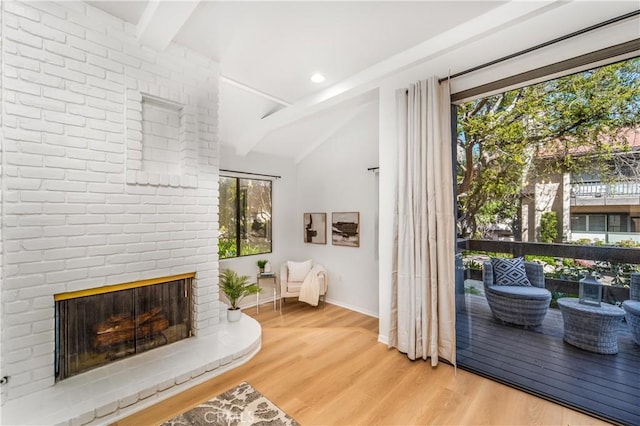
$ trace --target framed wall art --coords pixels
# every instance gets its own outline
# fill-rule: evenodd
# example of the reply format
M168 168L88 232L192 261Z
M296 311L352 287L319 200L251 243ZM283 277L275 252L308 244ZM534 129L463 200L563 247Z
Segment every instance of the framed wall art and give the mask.
M359 212L332 212L332 244L334 245L354 247L359 247L360 243Z
M304 213L304 243L326 244L326 225L327 221L326 217L326 213Z

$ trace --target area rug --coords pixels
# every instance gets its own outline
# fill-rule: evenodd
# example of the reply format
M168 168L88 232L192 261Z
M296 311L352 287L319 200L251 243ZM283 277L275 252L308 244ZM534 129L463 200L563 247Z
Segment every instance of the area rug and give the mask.
M233 426L265 425L280 426L299 426L298 422L284 412L246 382L242 382L237 386L212 399L166 422L162 426L206 425Z

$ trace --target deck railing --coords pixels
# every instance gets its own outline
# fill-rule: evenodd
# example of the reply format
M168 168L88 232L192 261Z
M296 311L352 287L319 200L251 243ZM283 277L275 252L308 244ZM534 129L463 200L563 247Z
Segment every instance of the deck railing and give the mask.
M534 255L586 260L601 261L606 261L614 263L619 263L640 264L640 249L635 248L569 244L555 243L542 243L486 240L464 239L458 241L458 250L472 250L512 254L515 257L529 255Z
M459 251L467 250L510 254L514 257L530 255L545 256L558 258L588 260L598 262L608 262L612 264L640 264L640 248L634 248L603 246L545 243L466 239L458 241L457 246ZM546 277L546 286L549 290L570 293L577 293L578 281ZM613 303L620 302L629 298L629 288L625 287L606 286L604 295L604 299ZM467 270L467 278L482 279L481 270Z

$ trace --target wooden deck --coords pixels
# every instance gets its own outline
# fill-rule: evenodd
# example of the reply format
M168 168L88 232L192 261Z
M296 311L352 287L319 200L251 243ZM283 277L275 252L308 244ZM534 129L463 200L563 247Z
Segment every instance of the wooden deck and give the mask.
M457 320L457 360L460 367L477 373L615 423L630 425L640 425L640 346L634 344L628 326L622 322L618 338L619 353L615 355L601 355L576 348L563 341L563 324L561 311L550 309L541 327L527 330L516 326L503 325L493 318L483 295L465 294L464 309L459 306Z

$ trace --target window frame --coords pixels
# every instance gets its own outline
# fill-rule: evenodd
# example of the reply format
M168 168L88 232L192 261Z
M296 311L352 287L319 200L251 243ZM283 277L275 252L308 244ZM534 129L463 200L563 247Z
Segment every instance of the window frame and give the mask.
M234 205L235 215L235 243L236 247L235 256L222 257L219 247L220 239L218 243L218 255L220 260L232 259L236 258L268 254L273 252L273 180L269 179L261 179L223 174L219 174L219 178L232 179L235 181L235 195ZM242 254L243 239L242 224L245 211L242 210L243 205L246 207L246 197L242 197L242 188L241 180L250 181L269 182L270 217L269 234L270 234L269 243L269 250L256 253ZM221 204L221 198L219 198L219 204ZM243 203L243 198L245 202Z

